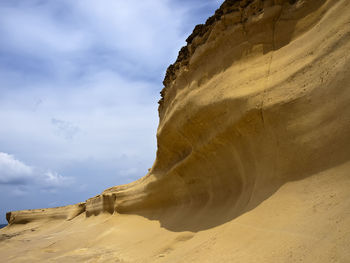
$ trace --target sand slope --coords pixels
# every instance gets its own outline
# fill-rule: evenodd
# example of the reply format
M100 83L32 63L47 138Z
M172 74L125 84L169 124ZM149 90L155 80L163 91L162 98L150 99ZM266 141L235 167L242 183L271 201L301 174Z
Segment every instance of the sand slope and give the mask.
M128 185L113 187L79 205L63 208L10 212L7 217L11 225L0 231L0 259L6 262L42 261L67 262L349 262L350 256L350 28L350 0L252 1L227 1L204 25L196 27L193 34L187 39L188 45L182 49L176 62L168 68L159 108L160 121L157 133L158 148L155 163L146 176Z

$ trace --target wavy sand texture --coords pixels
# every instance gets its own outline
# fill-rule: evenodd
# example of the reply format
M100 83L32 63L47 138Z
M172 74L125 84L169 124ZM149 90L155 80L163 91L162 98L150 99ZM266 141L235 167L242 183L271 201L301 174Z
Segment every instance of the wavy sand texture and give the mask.
M168 68L159 108L160 121L157 133L158 150L154 165L146 176L131 184L113 187L81 204L64 208L12 212L7 216L11 225L0 231L0 258L6 262L50 261L55 262L338 262L348 262L350 255L350 13L350 0L224 1L224 5L203 25L197 26L187 41L187 46L181 49L177 61Z

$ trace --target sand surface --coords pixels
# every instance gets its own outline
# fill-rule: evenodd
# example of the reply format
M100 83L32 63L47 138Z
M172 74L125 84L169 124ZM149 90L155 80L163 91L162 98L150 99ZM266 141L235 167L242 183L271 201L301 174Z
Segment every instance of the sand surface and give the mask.
M325 262L350 262L350 0L257 1L226 1L213 18L204 26L198 27L187 41L188 45L180 52L178 60L168 69L159 109L160 120L157 135L157 157L150 171L142 178L128 185L112 187L85 202L65 207L10 212L7 216L10 225L0 230L0 262Z

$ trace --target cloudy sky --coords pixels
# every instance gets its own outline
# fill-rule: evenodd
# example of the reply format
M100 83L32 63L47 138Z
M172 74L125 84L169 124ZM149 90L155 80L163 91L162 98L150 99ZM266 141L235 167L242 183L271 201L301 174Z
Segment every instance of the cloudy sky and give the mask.
M158 123L157 109L162 80L167 66L175 61L178 51L196 24L204 22L223 1L217 0L127 0L56 0L0 0L0 216L0 223L5 223L5 211L58 206L84 201L111 186L130 182L146 174L154 161L156 148L156 130Z

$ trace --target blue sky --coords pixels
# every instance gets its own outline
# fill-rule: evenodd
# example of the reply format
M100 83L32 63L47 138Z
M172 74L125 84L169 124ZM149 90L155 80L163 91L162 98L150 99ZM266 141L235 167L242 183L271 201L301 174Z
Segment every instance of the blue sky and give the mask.
M212 0L203 1L197 0L127 0L56 0L0 0L0 216L0 223L5 223L5 211L58 206L84 201L111 186L130 182L145 175L155 159L156 143L156 130L158 123L157 103L167 65L175 61L178 51L196 24L201 23L218 8L222 1Z

